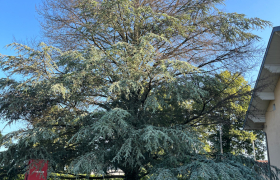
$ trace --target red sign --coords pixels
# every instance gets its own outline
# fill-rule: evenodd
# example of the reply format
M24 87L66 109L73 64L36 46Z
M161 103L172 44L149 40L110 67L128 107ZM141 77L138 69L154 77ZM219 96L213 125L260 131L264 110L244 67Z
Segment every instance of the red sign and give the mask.
M25 180L47 180L47 173L48 165L48 161L44 160L29 160L28 167L29 165L29 169L28 173L25 174Z

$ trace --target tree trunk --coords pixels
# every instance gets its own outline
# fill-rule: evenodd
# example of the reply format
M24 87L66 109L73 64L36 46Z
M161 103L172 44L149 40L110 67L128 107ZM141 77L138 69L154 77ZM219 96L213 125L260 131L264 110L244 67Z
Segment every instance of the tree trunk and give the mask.
M140 180L139 173L138 171L129 171L129 170L125 172L125 180Z

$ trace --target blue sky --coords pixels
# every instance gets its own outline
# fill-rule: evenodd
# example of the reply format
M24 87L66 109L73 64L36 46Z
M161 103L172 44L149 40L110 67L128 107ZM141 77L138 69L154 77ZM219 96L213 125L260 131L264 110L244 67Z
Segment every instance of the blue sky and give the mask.
M40 39L41 35L39 23L37 19L38 17L35 6L40 4L41 0L0 0L1 3L0 8L0 53L5 54L12 55L13 51L4 48L4 46L10 43L15 39L19 41L25 41L29 39ZM273 26L280 26L279 10L280 4L280 0L226 0L223 9L227 12L235 12L245 14L249 17L258 17L265 20L271 21L273 24ZM264 30L255 33L264 39L260 42L265 48L271 33L272 27L269 27ZM22 124L16 124L6 128L3 130L3 134L9 132L22 126ZM0 123L0 130L1 132L4 126L3 123ZM253 74L257 75L259 67L258 66ZM5 75L0 71L0 78ZM261 62L262 58L258 61Z
M0 8L0 27L1 25L0 32L0 54L10 54L13 52L6 49L2 47L12 42L14 38L24 41L27 39L36 38L40 37L40 28L39 23L36 18L38 15L36 14L35 5L38 5L40 1L38 0L0 0L1 3Z
M280 1L278 0L226 0L224 10L227 12L234 12L242 14L244 14L248 17L257 17L272 22L273 26L280 26L279 9L280 5ZM273 28L269 27L265 29L266 30L256 32L259 36L263 38L263 42L265 46L267 45L272 29Z
M40 28L39 23L36 18L37 16L35 8L35 4L39 4L39 0L0 0L1 3L0 8L0 54L5 54L12 55L13 51L5 48L4 46L8 44L13 42L14 39L21 41L25 41L28 39L40 38ZM12 130L20 128L23 124L21 123L15 124L10 127L7 127L3 130L5 124L0 121L0 131L2 131L2 134L6 134ZM0 70L0 77L5 77L3 73Z

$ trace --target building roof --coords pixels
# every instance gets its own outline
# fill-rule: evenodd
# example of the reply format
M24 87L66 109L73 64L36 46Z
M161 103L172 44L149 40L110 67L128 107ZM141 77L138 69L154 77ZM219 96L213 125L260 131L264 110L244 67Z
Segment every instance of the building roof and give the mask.
M280 73L280 49L279 51L280 45L280 26L278 26L273 28L266 50L264 56L254 89L255 89L252 95L251 100L247 112L244 122L243 129L248 130L263 130L265 121L265 113L267 110L270 101L274 99L274 90L278 81Z

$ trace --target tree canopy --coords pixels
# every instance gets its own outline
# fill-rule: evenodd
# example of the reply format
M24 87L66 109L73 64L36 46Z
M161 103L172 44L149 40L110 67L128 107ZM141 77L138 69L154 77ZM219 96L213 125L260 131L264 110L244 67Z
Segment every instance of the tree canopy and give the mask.
M92 172L105 176L109 169L119 168L125 172L125 179L151 178L155 179L261 179L269 174L252 159L228 154L222 155L211 155L203 151L204 145L199 139L199 134L192 128L204 124L216 124L222 121L225 114L223 108L225 104L236 101L241 101L243 96L247 96L249 92L228 93L224 88L226 84L211 73L218 69L236 67L250 59L256 50L250 49L257 38L250 30L265 27L269 22L254 18L246 18L241 14L220 12L215 6L224 1L218 0L138 1L124 0L114 1L70 0L46 0L41 12L45 20L43 24L53 46L49 46L43 43L34 48L15 43L11 45L17 52L16 56L1 55L0 64L9 77L0 79L1 98L0 103L0 114L8 124L22 119L29 123L29 127L5 135L2 139L8 150L0 153L1 163L12 169L22 168L28 159L49 159L49 171L76 174L88 174ZM18 141L11 144L12 138Z
M168 59L175 59L191 63L197 67L215 69L218 67L240 69L241 67L246 68L252 67L250 63L256 56L257 48L253 43L260 38L251 32L253 30L262 29L271 23L257 18L246 18L244 14L228 13L219 10L217 6L223 4L224 0L178 0L174 1L156 0L128 0L124 1L120 0L109 1L95 0L44 0L42 4L38 9L41 19L42 30L49 43L59 47L64 50L75 49L81 49L85 47L92 46L104 52L111 49L116 43L127 43L133 45L138 45L142 40L142 38L151 34L155 35L161 39L154 39L150 42L156 52L155 59L156 63Z

